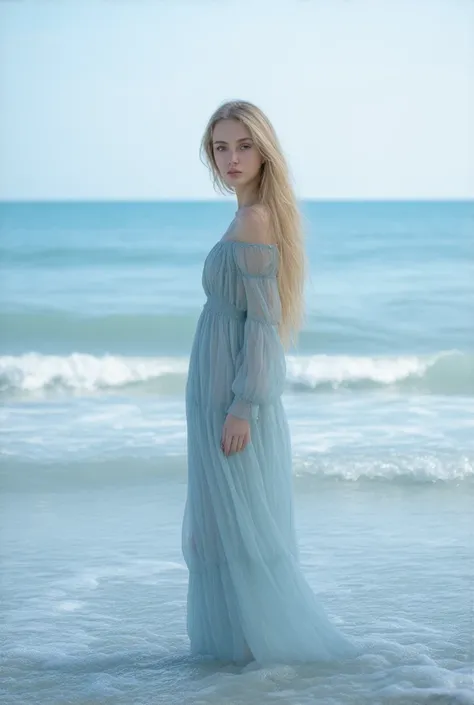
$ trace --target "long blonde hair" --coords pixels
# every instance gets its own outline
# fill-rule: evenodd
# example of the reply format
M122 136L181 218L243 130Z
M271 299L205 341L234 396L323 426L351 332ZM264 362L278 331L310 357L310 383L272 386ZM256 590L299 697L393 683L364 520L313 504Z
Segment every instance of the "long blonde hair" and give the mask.
M278 284L282 307L282 320L279 329L280 336L285 346L296 342L298 333L303 321L303 309L304 287L307 266L301 217L294 192L290 182L289 170L275 131L267 116L255 105L247 101L236 100L223 103L218 107L209 120L202 138L200 151L201 157L209 168L214 187L224 193L234 193L234 189L226 184L219 172L214 158L213 145L213 131L217 122L223 119L232 119L241 121L248 129L263 159L258 187L258 201L267 207L273 236L280 253L280 265L278 275Z

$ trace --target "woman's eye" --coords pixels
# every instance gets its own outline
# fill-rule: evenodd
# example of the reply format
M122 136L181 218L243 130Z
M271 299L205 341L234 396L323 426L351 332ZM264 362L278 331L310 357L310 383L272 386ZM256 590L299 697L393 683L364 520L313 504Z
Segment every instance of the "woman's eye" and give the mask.
M223 145L219 145L215 146L215 148L216 151L221 151L225 149L225 146ZM250 144L245 144L240 146L243 149L249 149L253 146Z

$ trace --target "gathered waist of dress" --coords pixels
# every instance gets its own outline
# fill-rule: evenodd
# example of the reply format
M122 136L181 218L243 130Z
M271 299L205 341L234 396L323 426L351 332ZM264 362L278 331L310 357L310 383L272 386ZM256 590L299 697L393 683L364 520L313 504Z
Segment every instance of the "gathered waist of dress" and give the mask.
M246 311L237 308L237 307L227 300L217 296L209 296L203 307L203 311L209 311L240 320L244 320L246 316Z

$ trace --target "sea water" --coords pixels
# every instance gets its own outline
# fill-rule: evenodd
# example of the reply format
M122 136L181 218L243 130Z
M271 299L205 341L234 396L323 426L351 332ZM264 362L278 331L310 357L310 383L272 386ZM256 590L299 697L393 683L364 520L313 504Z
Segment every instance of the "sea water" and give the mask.
M343 666L314 664L240 667L189 657L185 623L187 573L180 549L180 526L186 490L186 438L184 392L191 341L204 298L201 282L203 260L235 214L235 203L5 203L0 206L1 310L0 314L1 524L2 704L57 704L206 703L373 704L400 705L474 703L474 204L464 202L302 203L310 270L306 290L306 320L297 346L288 351L285 402L292 434L296 519L304 573L330 614L346 633L363 641L363 655Z

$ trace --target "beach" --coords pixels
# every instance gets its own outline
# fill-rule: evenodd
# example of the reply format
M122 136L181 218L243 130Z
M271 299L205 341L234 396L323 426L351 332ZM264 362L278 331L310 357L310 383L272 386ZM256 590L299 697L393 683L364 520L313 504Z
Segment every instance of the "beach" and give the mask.
M311 276L306 291L307 316L297 347L288 351L284 402L291 430L296 519L303 571L339 628L364 643L363 655L346 664L289 664L234 666L189 657L185 618L187 572L179 543L187 480L184 393L191 340L204 299L200 277L205 256L233 218L234 203L190 202L150 203L2 203L2 288L0 360L1 426L1 612L3 631L1 694L4 704L176 703L250 705L254 703L431 705L474 704L474 358L472 277L474 208L470 202L303 202Z

